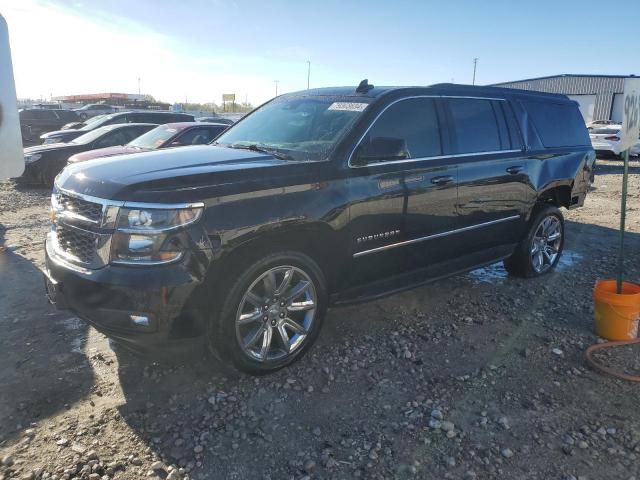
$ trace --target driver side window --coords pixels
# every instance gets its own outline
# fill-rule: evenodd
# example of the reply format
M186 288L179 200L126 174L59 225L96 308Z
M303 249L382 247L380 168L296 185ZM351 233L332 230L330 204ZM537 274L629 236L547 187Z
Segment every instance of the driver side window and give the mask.
M110 132L101 138L97 140L94 146L96 148L102 148L126 144L130 140L124 131L120 130L115 130L117 131Z
M369 158L376 162L397 160L403 158L417 158L430 157L442 155L442 149L439 125L435 102L433 98L411 98L398 101L386 109L375 122L366 135L357 150L361 159L367 163Z

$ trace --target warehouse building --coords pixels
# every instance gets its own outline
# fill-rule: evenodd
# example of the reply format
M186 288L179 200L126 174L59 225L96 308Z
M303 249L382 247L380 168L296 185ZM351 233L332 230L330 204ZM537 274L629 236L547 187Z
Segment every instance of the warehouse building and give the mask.
M493 86L564 94L578 103L586 123L595 120L607 120L622 121L623 99L623 89L624 79L634 77L634 75L593 75L564 74L560 75L541 77L503 83L495 84Z

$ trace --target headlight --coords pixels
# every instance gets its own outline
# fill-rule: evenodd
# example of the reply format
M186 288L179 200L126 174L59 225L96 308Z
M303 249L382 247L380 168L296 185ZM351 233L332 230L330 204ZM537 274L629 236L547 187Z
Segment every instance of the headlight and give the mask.
M34 162L38 160L42 157L42 154L34 153L36 154L25 154L24 156L24 160L25 164L28 164Z
M203 212L203 206L193 206L188 208L170 209L142 208L120 208L116 224L116 231L113 235L111 257L111 263L130 264L156 264L169 263L180 259L184 252L185 246L181 240L180 232L175 230L197 221Z

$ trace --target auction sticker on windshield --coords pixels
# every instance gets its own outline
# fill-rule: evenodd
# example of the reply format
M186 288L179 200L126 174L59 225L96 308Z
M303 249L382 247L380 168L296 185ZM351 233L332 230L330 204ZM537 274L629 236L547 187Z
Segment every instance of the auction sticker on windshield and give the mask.
M367 107L368 103L350 102L334 102L329 106L328 110L348 111L352 111L361 112Z

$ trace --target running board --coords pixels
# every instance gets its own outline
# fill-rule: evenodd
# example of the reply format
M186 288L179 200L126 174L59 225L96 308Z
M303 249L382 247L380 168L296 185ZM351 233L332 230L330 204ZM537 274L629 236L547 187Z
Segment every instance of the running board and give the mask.
M425 285L445 278L463 273L501 261L510 256L515 249L515 245L502 246L458 257L454 259L432 265L416 270L348 289L340 293L330 295L330 306L343 306L371 301Z

